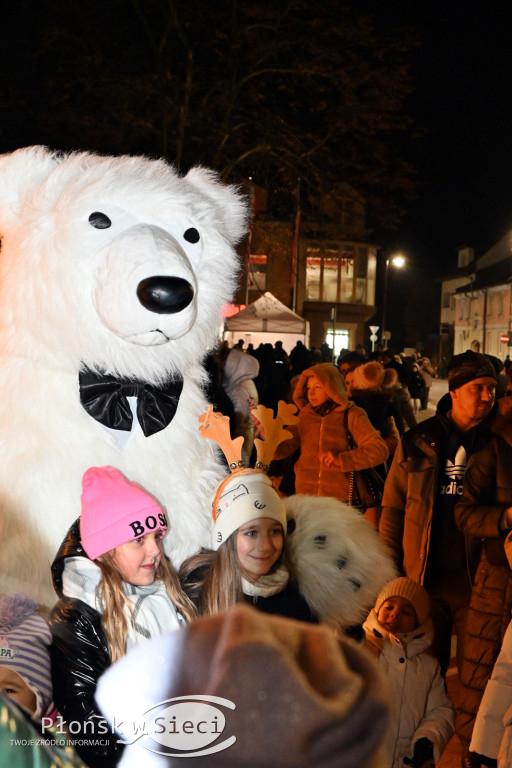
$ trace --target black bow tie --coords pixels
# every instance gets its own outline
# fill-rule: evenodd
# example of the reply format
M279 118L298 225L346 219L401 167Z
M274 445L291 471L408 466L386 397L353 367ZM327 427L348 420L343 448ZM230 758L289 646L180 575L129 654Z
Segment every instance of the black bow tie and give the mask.
M179 377L170 379L160 386L156 386L135 380L120 379L108 374L99 374L86 369L79 372L80 399L83 407L93 418L108 427L120 430L131 431L133 416L127 397L137 396L137 418L145 436L147 437L165 428L175 416L183 386L183 379Z

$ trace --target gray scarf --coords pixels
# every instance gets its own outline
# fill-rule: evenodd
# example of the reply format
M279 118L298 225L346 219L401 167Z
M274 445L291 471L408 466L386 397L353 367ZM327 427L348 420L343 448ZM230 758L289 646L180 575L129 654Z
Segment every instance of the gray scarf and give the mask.
M168 593L164 583L160 580L155 580L153 584L148 586L136 586L123 582L123 589L131 606L124 608L128 623L127 650L152 637L174 631L185 624L185 620L177 611ZM67 597L81 600L98 612L103 613L104 607L98 597L97 590L101 574L99 566L89 559L82 557L71 557L66 560L63 576L63 592Z

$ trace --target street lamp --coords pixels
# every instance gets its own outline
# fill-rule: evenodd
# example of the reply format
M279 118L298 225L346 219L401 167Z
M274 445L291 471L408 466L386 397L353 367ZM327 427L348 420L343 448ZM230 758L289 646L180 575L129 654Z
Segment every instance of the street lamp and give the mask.
M383 348L386 348L386 336L387 338L386 323L387 297L388 274L390 263L395 267L400 269L405 265L406 261L405 257L399 253L392 256L386 257L385 267L383 299L382 322L382 328L381 341Z

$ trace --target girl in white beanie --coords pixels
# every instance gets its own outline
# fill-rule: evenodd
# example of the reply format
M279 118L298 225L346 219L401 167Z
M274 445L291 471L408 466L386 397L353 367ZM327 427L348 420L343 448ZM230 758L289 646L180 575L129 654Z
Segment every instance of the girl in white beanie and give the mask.
M324 621L346 633L355 624L362 634L361 623L379 590L396 573L389 554L377 534L359 512L334 498L309 496L298 493L283 501L266 473L278 444L292 436L287 427L298 422L294 406L280 401L277 416L268 408L258 405L256 417L266 439L256 438L257 463L254 469L245 467L241 458L241 438L231 439L228 418L210 408L200 419L202 437L213 440L222 448L231 472L220 484L212 508L213 521L211 549L193 556L183 563L179 573L183 587L201 615L214 614L230 608L240 602L248 602L261 611L308 622Z
M227 477L219 487L213 506L212 550L204 551L187 559L179 570L183 587L201 615L213 614L231 607L239 602L248 602L260 610L304 621L316 622L316 618L298 589L285 556L286 508L269 479L262 471L247 469Z
M430 608L428 595L425 589L410 578L402 577L390 581L381 591L372 610L363 626L365 633L367 646L378 658L379 666L384 673L388 684L388 699L391 714L385 745L388 768L403 768L404 764L417 768L437 762L454 731L454 715L452 705L446 694L445 687L438 662L429 652L433 636L433 628L429 615Z

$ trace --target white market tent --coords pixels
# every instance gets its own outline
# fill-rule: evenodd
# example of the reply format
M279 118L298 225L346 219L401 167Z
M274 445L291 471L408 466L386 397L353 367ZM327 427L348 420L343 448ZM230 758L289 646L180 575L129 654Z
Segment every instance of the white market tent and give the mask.
M288 308L269 292L266 293L237 314L230 317L226 320L224 338L232 346L237 343L239 339L243 338L245 343L245 349L250 342L256 349L261 342L274 344L278 339L282 341L284 350L289 354L298 340L302 341L306 347L309 347L309 322Z

